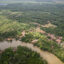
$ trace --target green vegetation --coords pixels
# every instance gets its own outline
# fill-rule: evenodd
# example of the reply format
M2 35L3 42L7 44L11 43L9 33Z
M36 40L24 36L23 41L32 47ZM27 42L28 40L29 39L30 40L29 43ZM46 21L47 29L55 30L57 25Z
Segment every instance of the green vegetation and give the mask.
M15 4L9 4L5 6L1 5L0 8L0 41L1 41L7 38L17 38L17 36L21 36L21 33L24 31L26 31L27 34L23 37L20 39L24 42L28 42L30 43L34 40L38 39L38 42L33 45L36 45L42 49L43 50L48 51L54 54L58 57L64 62L64 48L60 46L63 41L64 43L64 4L57 4L41 3L19 3L19 4L17 3ZM47 32L45 33L50 33L56 35L54 36L60 37L61 35L62 39L62 42L59 44L53 40L49 40L49 36L48 38L45 34L38 33L40 32L35 32L35 31L37 27L39 27L43 30ZM48 27L43 27L40 25L45 25L49 23L49 22L53 25L57 27L54 28L50 27L46 28ZM34 33L33 31L34 29ZM4 58L3 60L5 60ZM6 64L6 61L5 62Z
M45 35L38 33L34 32L36 33L31 32L33 33L29 33L25 35L26 36L22 38L23 43L24 42L29 42L30 44L33 40L38 39L38 42L33 45L40 47L38 48L40 48L45 51L48 51L54 54L58 57L64 62L64 48L63 48L54 41L50 40L48 40L48 39ZM59 51L60 51L60 52L59 53Z
M54 54L58 57L64 62L64 48L63 48L55 42L51 41L46 41L48 40L41 38L43 39L39 39L39 40L35 45L42 49L43 50L48 51Z
M36 32L29 32L31 33L27 33L23 38L22 36L21 41L26 42L27 42L31 43L33 40L38 39L41 37L40 33Z
M38 64L47 64L47 62L41 58L40 58L39 54L38 54L35 52L30 50L30 49L23 47L19 46L16 51L12 51L14 50L10 48L5 50L1 55L0 53L0 64L35 64L33 63Z
M62 4L47 4L33 3L23 3L25 4L22 3L20 4L10 4L6 6L0 6L0 11L1 9L2 13L1 15L3 15L7 17L7 18L12 20L15 21L15 20L19 22L27 23L36 22L40 24L47 24L49 20L52 24L53 24L57 26L56 28L43 28L42 26L42 29L49 33L54 33L56 35L63 36L64 38L64 29L63 31L64 23L64 13L63 15L64 11L64 5ZM3 11L4 10L6 11Z
M11 38L16 38L18 34L19 36L23 30L27 30L28 29L29 30L32 26L32 28L36 26L31 25L33 26L29 25L31 24L16 22L18 21L14 21L10 19L8 19L4 16L0 16L0 40L2 40L6 38L13 37Z

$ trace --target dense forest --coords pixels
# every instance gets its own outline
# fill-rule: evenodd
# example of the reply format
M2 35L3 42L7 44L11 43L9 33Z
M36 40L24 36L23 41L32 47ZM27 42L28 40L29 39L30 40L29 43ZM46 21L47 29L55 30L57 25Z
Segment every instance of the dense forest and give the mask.
M16 51L16 49L9 48L5 50L1 55L0 53L0 64L34 64L32 63L39 64L47 64L47 63L44 59L42 62L42 58L39 56L40 55L35 52L30 50L30 49L23 47L19 46Z
M19 40L27 43L33 43L35 47L36 46L38 47L42 50L50 52L55 55L61 60L64 62L64 45L62 45L64 42L64 4L44 3L16 3L14 4L0 5L0 41L3 41L8 39L8 38L12 40L13 39ZM13 52L12 49L8 49L3 52L0 56L0 63L3 64L14 64L12 63L19 64L20 64L21 59L22 60L24 63L24 64L28 63L26 64L29 64L31 63L28 61L35 62L35 64L46 64L46 63L43 59L43 62L40 57L39 59L39 55L34 52L34 54L32 53L33 52L25 48L20 47L17 51ZM20 58L20 59L17 63L15 63L17 59L18 60L19 59ZM25 34L24 36L22 33L23 31ZM36 63L35 60L38 60ZM22 56L24 59L21 58ZM35 43L33 42L34 40L35 42ZM28 57L29 57L28 60L27 58ZM27 59L27 60L26 62L25 60ZM24 55L25 53L25 57ZM21 50L23 51L20 51ZM14 60L11 60L12 59Z
M56 25L58 27L54 28L48 27L50 28L43 27L45 28L42 27L40 28L46 31L47 32L60 36L64 37L64 29L63 31L64 23L64 19L63 21L64 17L64 13L63 15L64 11L64 5L62 4L10 4L6 6L0 6L0 15L1 17L4 16L10 21L13 21L11 22L15 21L19 23L26 23L26 25L29 21L29 23L33 22L36 23L36 22L43 25L43 24L47 24L49 20L53 25ZM1 18L3 19L2 21L6 20L4 19L3 18L5 17ZM1 26L3 26L2 24Z

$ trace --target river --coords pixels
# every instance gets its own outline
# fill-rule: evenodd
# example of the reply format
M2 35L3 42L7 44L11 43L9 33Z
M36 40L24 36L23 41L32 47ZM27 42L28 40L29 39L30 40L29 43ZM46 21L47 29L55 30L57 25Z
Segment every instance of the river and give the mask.
M27 48L31 49L31 50L36 52L40 54L41 57L45 59L48 63L49 64L64 64L64 63L61 62L63 61L61 61L54 55L46 51L41 50L41 49L36 46L32 45L34 44L29 43L25 43L18 40L19 41L14 40L11 42L6 41L0 42L0 50L5 50L7 48L12 47L16 47L20 45L21 46L27 47Z

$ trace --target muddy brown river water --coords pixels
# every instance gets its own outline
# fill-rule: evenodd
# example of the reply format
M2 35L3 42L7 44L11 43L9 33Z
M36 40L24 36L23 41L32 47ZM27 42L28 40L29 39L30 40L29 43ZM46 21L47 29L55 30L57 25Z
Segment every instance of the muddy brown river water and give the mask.
M64 63L61 62L63 61L61 61L54 55L48 52L42 50L36 46L34 46L34 45L29 43L25 43L20 41L13 40L12 42L8 42L6 41L0 42L0 50L5 50L7 48L12 47L16 47L20 45L21 46L27 47L27 48L31 49L31 50L36 52L40 54L41 57L45 59L48 63L49 64L64 64Z

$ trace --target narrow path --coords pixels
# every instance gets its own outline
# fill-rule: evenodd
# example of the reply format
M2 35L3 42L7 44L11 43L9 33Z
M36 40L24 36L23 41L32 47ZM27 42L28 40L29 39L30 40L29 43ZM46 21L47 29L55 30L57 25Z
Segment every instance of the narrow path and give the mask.
M38 47L33 45L33 44L28 43L24 43L20 41L17 41L13 40L12 43L6 42L8 41L0 42L0 49L3 50L9 47L16 47L20 45L20 46L24 46L40 54L41 57L45 59L48 63L49 64L64 64L64 63L61 62L57 57L52 54L51 53L40 50L40 48L38 48Z

